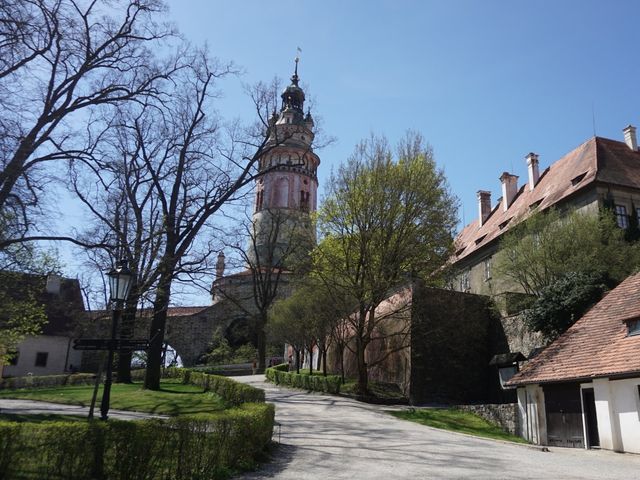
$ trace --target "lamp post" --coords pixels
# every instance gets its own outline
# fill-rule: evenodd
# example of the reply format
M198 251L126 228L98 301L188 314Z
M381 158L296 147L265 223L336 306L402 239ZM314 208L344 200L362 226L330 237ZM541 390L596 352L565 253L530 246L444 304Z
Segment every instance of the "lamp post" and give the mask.
M101 404L101 420L107 420L109 408L112 379L113 361L117 332L118 318L123 306L124 301L127 299L132 282L132 273L127 267L125 260L120 260L112 270L107 273L109 279L110 293L110 298L112 305L112 327L108 353L106 376Z

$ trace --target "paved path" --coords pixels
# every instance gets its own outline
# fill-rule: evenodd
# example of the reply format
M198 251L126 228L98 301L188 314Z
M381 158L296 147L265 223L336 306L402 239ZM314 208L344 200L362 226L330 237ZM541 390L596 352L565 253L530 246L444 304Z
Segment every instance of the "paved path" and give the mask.
M577 480L624 479L640 479L640 455L618 454L608 451L554 448L548 453L535 448L488 440L448 432L397 419L385 413L385 407L362 404L345 398L279 388L264 382L264 376L249 376L235 379L265 389L268 401L276 404L276 421L281 424L281 445L274 455L274 461L262 467L259 471L244 475L242 479L288 479L297 480L316 479L331 480L336 479L365 480L374 479L503 479Z
M68 415L87 416L90 408L74 405L68 405L20 399L0 399L0 413L5 414L59 414ZM165 416L153 415L147 413L117 410L109 410L109 418L113 418L125 420L132 420L148 418L166 418ZM100 414L99 402L94 411L95 418L99 418Z

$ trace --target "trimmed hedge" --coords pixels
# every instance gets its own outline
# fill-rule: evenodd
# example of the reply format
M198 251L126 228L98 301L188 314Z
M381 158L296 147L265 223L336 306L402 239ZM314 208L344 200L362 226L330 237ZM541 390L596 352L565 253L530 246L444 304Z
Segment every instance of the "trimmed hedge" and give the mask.
M288 372L289 370L289 365L286 363L281 363L283 364L276 365L272 367L269 368L271 368L278 371Z
M78 374L39 376L31 376L13 377L0 379L0 389L9 389L30 388L49 387L69 385L89 385L95 383L95 374L77 373Z
M224 478L232 471L253 466L271 440L274 417L274 406L266 403L255 403L217 413L180 416L164 420L155 419L136 421L47 422L31 423L0 422L0 478L25 478L78 480L92 478L127 480L167 479L176 480L203 480Z
M261 403L265 401L265 394L263 390L238 382L226 377L218 375L213 375L196 371L189 368L184 368L170 367L163 370L163 378L172 378L180 380L182 383L200 386L206 391L211 391L217 394L230 404L236 406L244 403L255 402ZM137 370L132 373L132 378L138 380L144 379L145 370Z
M277 384L287 385L291 387L304 389L314 391L319 391L334 394L340 393L341 377L337 375L329 375L327 376L298 374L294 372L288 372L273 368L267 368L265 373L267 380Z

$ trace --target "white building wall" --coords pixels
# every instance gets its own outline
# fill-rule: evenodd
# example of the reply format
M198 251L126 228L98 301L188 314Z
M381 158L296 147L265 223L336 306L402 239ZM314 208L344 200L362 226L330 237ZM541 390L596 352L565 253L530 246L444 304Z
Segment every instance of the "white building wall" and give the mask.
M610 390L613 401L613 413L616 424L617 439L620 443L619 447L619 451L634 453L640 453L640 378L617 380L609 381Z
M28 374L32 374L36 376L62 374L70 370L70 364L78 368L81 363L81 356L82 352L72 349L72 341L69 337L40 335L42 336L28 337L19 344L17 349L19 353L16 365L6 365L2 372L3 377L16 376L23 376ZM38 352L44 352L48 353L46 366L42 367L35 366L36 358Z
M599 379L594 379L593 383L598 430L601 448L610 450L621 451L617 421L612 400L612 393L610 389L610 382L606 377Z

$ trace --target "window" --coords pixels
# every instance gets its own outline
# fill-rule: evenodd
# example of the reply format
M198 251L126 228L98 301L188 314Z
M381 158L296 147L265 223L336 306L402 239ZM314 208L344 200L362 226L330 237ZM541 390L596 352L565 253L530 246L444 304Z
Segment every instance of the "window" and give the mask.
M627 211L625 205L615 205L614 210L618 227L626 229L629 225L629 219L627 215Z
M571 180L572 185L574 186L578 184L582 181L585 176L587 172L585 172L575 177Z
M36 353L35 366L38 367L46 367L48 358L48 352L38 352Z
M490 280L491 278L491 257L484 259L484 277L485 281Z
M301 210L305 211L309 211L309 203L310 193L303 190L301 190L300 193L300 206Z
M629 321L627 324L628 330L628 334L629 336L640 335L640 319L635 319L637 320Z
M19 351L11 351L13 352L9 352L9 356L10 355L8 362L8 365L13 366L17 365L19 357Z
M470 272L468 268L467 270L463 271L461 276L460 279L460 291L467 292L470 290Z

